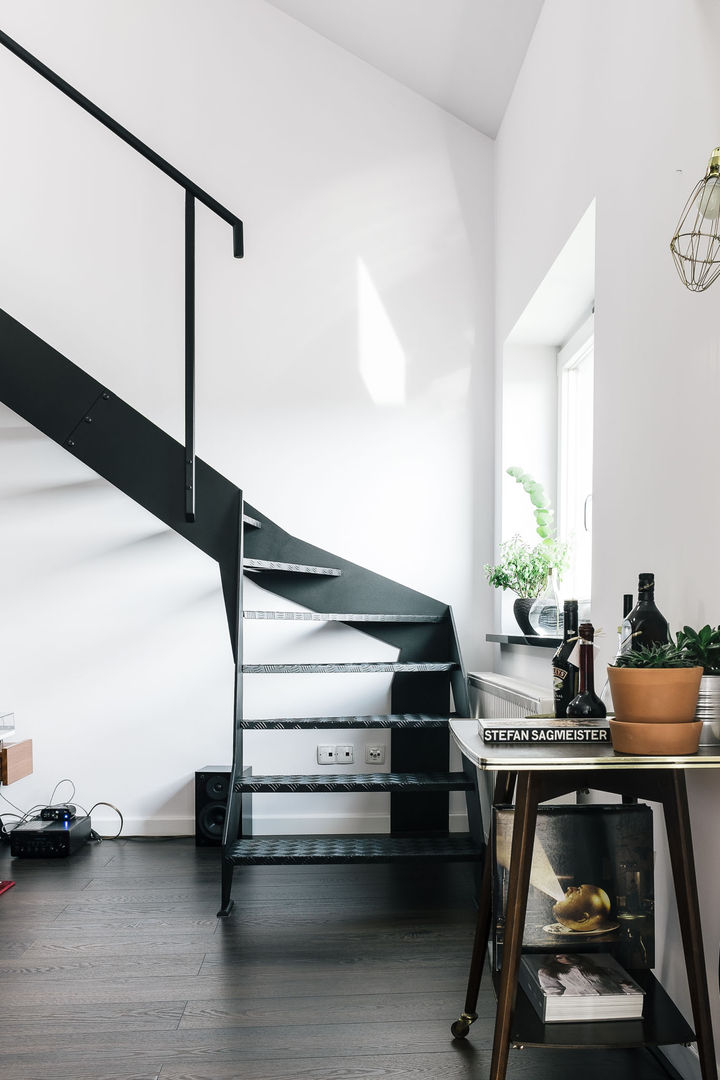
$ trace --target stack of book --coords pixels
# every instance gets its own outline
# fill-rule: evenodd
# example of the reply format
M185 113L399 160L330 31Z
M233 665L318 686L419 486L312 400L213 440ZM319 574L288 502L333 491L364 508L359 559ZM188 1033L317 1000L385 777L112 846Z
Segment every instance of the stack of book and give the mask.
M522 954L519 974L519 983L543 1022L560 1022L606 1020L637 1019L642 1016L644 991L609 953L592 954Z

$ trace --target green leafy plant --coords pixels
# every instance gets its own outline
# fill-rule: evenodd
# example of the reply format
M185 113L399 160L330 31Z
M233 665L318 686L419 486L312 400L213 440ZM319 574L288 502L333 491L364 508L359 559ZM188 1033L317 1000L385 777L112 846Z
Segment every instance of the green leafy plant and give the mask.
M546 586L551 571L561 565L564 558L564 552L559 551L557 542L550 540L531 546L517 535L501 545L499 562L495 565L485 564L483 568L490 585L504 590L509 589L519 597L533 599L540 595Z
M542 485L517 466L511 466L505 471L521 485L527 494L533 506L533 511L536 522L536 530L542 541L554 541L554 529L553 524L554 512Z
M625 668L687 668L697 666L695 661L687 656L684 651L679 645L669 642L664 644L654 644L647 646L640 646L625 653L620 654L616 659L613 666Z
M687 658L696 666L702 666L705 675L720 675L720 626L714 629L707 624L697 631L687 626L677 632L677 644Z
M567 565L568 545L555 539L552 524L554 513L542 485L517 466L507 468L507 473L521 485L531 500L540 542L533 546L516 535L501 545L499 562L495 565L486 564L484 568L489 584L497 588L510 589L521 598L536 599L547 586L549 576L554 570L559 581Z

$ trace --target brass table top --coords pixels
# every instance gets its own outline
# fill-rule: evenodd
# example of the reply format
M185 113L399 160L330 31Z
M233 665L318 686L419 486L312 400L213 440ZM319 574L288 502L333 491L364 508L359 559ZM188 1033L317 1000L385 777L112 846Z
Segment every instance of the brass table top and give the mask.
M691 769L720 767L720 746L701 746L695 754L678 756L660 755L632 755L617 753L611 745L600 743L542 743L538 744L518 743L500 744L484 742L478 733L478 719L455 719L450 721L450 729L453 740L463 754L481 770L506 771L550 770L554 771L596 769ZM484 724L492 724L492 719L484 719ZM497 723L508 724L507 717Z

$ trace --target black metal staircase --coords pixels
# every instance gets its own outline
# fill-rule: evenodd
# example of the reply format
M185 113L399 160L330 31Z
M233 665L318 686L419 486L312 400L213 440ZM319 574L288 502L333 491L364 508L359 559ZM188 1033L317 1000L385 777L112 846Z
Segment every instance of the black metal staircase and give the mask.
M464 760L462 773L449 771L448 717L452 706L458 715L469 715L466 680L452 614L447 605L292 536L243 500L241 489L194 455L194 203L201 201L233 227L235 257L242 256L242 222L29 53L0 31L1 43L185 189L186 309L186 408L185 445L178 442L10 316L0 310L0 400L64 448L218 562L235 664L233 764L222 849L222 916L229 913L234 868L248 863L476 860L483 850L475 770ZM330 775L252 776L244 759L243 737L245 730L279 731L322 728L385 729L392 731L391 772ZM390 835L255 838L241 835L242 798L253 793L346 792L390 792ZM251 718L243 714L243 680L248 677L273 677L286 674L367 673L391 674L390 713L382 715ZM243 664L243 625L257 620L340 622L399 650L395 662ZM243 611L243 581L246 576L262 581L262 587L308 610L301 611ZM465 791L471 834L449 834L449 792Z

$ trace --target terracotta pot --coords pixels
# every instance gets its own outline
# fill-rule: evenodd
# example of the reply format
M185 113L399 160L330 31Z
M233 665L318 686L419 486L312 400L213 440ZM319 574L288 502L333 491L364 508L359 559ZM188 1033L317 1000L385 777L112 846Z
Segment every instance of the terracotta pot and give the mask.
M626 668L610 666L608 672L615 716L610 722L611 736L614 749L620 752L636 754L680 754L695 753L703 726L695 716L703 668Z
M697 751L703 725L701 721L656 724L624 722L610 718L609 722L613 749L620 753L636 755L681 755L692 754Z

